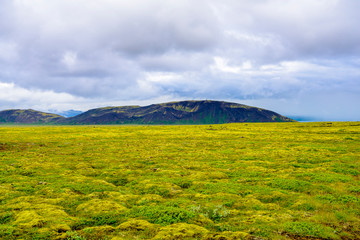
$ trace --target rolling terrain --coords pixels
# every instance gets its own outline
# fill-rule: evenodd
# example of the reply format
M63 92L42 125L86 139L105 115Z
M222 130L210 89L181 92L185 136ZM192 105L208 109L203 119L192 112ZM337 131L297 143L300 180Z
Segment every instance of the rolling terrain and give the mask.
M143 106L145 107L137 106L105 107L90 110L73 117L65 118L58 115L44 113L31 110L9 110L0 112L0 122L5 123L26 123L71 124L129 124L213 124L243 122L291 122L293 120L271 111L259 108L234 103L215 101L209 101L189 101L173 102ZM17 115L14 117L11 111L15 111Z

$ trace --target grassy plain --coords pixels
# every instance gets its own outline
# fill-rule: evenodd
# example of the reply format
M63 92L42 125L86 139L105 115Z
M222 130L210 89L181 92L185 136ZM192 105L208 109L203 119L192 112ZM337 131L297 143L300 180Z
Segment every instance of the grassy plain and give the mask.
M247 123L216 125L170 126L0 126L0 239L212 239L216 240L237 239L360 239L360 122L335 122L331 123Z

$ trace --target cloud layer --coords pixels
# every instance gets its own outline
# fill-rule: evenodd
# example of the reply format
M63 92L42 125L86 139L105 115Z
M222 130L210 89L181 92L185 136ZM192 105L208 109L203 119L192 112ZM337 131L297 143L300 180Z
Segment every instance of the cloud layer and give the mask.
M128 103L148 103L156 101L187 99L213 99L252 103L278 111L283 114L306 115L325 120L360 120L360 114L356 114L348 107L360 100L360 33L357 29L360 17L357 11L360 7L360 2L351 0L290 0L285 2L280 0L227 0L223 1L207 0L192 1L188 0L173 1L153 0L149 1L137 0L132 1L98 0L35 0L30 2L23 0L0 0L0 108L30 107L42 110L75 108L85 110L90 107ZM338 105L342 110L333 108Z

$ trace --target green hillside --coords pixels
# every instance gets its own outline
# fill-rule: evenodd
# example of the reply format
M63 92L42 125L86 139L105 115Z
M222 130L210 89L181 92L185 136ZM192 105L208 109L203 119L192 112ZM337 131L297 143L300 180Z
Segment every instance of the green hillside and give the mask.
M155 104L143 107L137 106L111 107L93 109L68 119L64 119L61 123L80 124L213 124L239 122L288 122L293 120L268 110L248 106L234 103L215 101L183 101L179 102L174 102L159 104Z
M30 109L23 110L17 109L15 110L8 110L0 111L0 123L15 124L35 124L54 123L66 118L59 115L55 114L41 112Z

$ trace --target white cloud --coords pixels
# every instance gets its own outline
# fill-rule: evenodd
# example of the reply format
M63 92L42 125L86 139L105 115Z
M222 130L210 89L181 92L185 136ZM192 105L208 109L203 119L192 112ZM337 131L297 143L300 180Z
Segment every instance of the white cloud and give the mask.
M77 61L77 54L74 52L70 51L66 51L63 56L61 60L61 61L66 67L70 69L74 67L76 65Z
M164 72L148 72L150 73L146 73L146 80L151 82L160 83L170 83L182 79L182 77L180 74Z
M218 70L222 72L235 73L240 73L241 69L240 67L233 66L229 66L228 64L228 60L225 59L220 57L214 57L214 60L215 64L212 68L216 70Z
M37 106L41 108L49 109L50 106L54 105L59 105L73 103L83 102L84 99L73 96L67 93L58 93L51 91L45 91L37 89L26 89L18 86L13 83L6 83L0 82L0 93L1 91L0 99L1 103L0 108L14 108L12 107L20 108L30 108L34 106Z
M245 41L249 43L260 45L267 46L274 44L279 40L274 38L276 37L270 35L264 36L257 35L244 32L238 32L235 30L227 30L223 33L228 36L237 40L241 41Z
M13 61L17 59L18 55L17 45L15 43L11 42L0 41L0 61L4 61L8 62Z
M328 67L308 62L298 61L283 61L278 64L262 65L259 70L266 72L270 72L274 74L276 73L280 74L281 73L289 73L310 72L318 72L325 73L325 72L330 69Z

